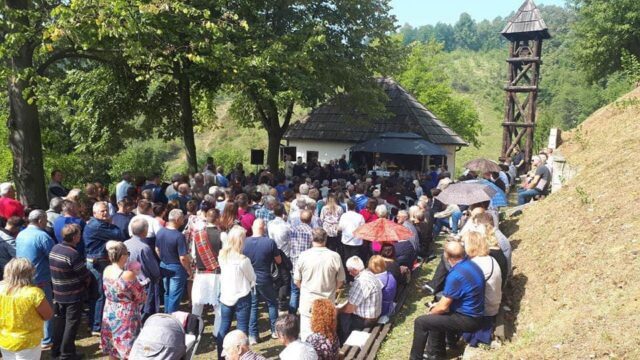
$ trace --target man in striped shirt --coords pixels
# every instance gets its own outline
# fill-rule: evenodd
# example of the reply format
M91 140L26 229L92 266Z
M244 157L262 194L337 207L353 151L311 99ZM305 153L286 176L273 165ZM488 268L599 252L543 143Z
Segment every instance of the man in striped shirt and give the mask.
M75 341L78 328L80 324L84 299L90 282L90 274L86 267L85 259L75 248L81 240L81 227L76 224L66 224L61 233L63 242L54 246L49 255L49 264L52 278L54 302L53 337L52 357L63 359L78 359L82 357L76 353Z
M290 234L290 259L295 270L296 264L301 253L312 247L312 239L313 241L312 229L310 225L312 217L312 212L308 210L303 210L300 214L300 224L292 228ZM292 276L291 287L291 293L289 307L289 314L296 314L299 304L300 290L295 283Z

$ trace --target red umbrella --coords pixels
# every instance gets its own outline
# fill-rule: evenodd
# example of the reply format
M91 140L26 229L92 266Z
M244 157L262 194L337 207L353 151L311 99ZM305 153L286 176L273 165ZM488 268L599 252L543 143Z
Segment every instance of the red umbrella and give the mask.
M387 219L378 219L376 220L365 224L356 229L353 234L357 238L374 242L396 242L400 240L405 240L410 238L414 235L408 228Z

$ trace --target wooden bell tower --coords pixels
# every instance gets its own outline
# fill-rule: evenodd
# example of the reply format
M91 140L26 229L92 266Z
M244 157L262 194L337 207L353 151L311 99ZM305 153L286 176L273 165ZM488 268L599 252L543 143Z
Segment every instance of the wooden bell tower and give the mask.
M501 34L510 41L508 62L508 80L504 88L506 96L505 116L503 126L503 134L502 157L510 157L517 144L524 153L527 168L528 170L533 152L534 134L536 118L536 112L543 40L551 38L546 25L542 18L539 10L532 0L526 0L518 11L510 20ZM524 138L524 147L521 145Z

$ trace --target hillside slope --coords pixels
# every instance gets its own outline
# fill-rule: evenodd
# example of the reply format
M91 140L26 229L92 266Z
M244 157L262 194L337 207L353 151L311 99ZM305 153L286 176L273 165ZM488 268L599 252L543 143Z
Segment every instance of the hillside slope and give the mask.
M640 190L637 182L640 177L640 170L635 163L640 152L640 89L636 89L613 104L599 110L586 120L581 127L570 134L561 149L570 164L578 169L576 177L568 181L561 191L525 210L524 214L511 225L515 232L510 238L517 248L514 252L515 311L519 313L516 322L517 334L513 341L497 351L485 352L482 357L492 358L555 359L623 358L640 359L640 282L638 278L640 267Z

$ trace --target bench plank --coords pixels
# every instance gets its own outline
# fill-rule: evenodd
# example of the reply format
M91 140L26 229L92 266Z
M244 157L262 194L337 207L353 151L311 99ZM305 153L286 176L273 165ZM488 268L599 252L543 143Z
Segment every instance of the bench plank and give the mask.
M371 348L370 348L368 353L366 357L366 360L373 360L377 357L377 352L381 346L382 343L386 337L391 328L391 321L383 326ZM365 359L363 356L361 359Z
M361 360L364 359L369 352L372 345L378 336L382 327L381 325L377 325L370 330L372 331L369 331L370 335L366 342L360 351L357 357L357 360Z

